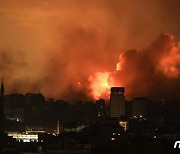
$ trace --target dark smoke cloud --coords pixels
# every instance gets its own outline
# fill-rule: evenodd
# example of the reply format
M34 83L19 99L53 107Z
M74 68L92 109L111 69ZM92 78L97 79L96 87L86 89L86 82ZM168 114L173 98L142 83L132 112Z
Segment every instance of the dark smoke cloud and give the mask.
M180 0L153 0L149 1L141 0L136 1L128 0L68 0L68 2L64 0L12 0L1 1L0 10L0 47L12 46L13 51L3 50L10 59L1 63L4 69L0 73L5 77L6 87L6 92L38 92L39 90L48 97L52 97L70 100L91 99L91 91L89 77L97 72L112 72L120 54L123 50L134 48L139 49L133 51L124 53L125 59L130 59L127 65L126 71L122 73L122 84L126 84L127 94L132 96L141 94L153 96L152 88L148 85L139 86L138 81L131 82L131 78L135 79L131 76L135 74L137 80L147 82L143 77L150 76L149 78L153 80L152 73L159 74L156 81L162 82L165 77L167 77L167 84L173 83L174 85L177 81L177 78L167 76L168 69L163 71L154 67L165 53L162 42L164 37L143 52L138 51L148 46L161 32L168 32L174 35L176 40L180 40L180 22L179 17L180 13L179 4ZM146 94L142 92L145 86L148 89ZM19 57L18 50L22 51L23 56ZM144 70L150 71L141 71L141 66L143 62ZM132 94L132 88L137 89L135 88L140 87ZM139 65L134 66L134 60ZM9 63L5 69L4 63ZM130 81L125 83L125 78ZM143 74L142 77L136 74ZM132 71L128 71L132 66ZM158 86L164 87L162 84ZM178 62L176 67L179 67Z
M174 42L174 37L169 34L162 34L157 38L158 39L151 44L148 48L141 51L133 50L128 50L120 54L120 62L118 63L120 66L120 70L115 73L112 77L115 81L116 84L120 84L126 86L126 93L129 98L141 96L145 96L158 99L167 98L176 98L180 99L179 93L180 91L180 48L178 43ZM170 61L165 61L165 63L162 63L163 59L167 59ZM167 69L169 71L163 71Z
M20 74L20 72L23 72L27 64L26 63L23 58L23 56L20 52L19 55L16 51L16 53L11 49L1 49L0 52L0 75L2 79L3 77L6 83L7 81L7 87L11 87L12 92L13 91L18 89L19 85L21 85L21 81L19 81L18 77ZM8 81L6 80L7 78L8 80Z
M95 29L88 29L80 27L69 27L70 30L65 35L65 40L62 46L57 51L50 55L50 59L48 59L45 69L46 78L48 79L48 83L44 85L48 87L46 94L50 89L56 97L62 97L66 99L74 100L85 99L92 99L89 96L90 89L89 88L88 77L93 73L99 70L105 71L106 70L112 70L113 68L111 63L116 63L111 59L108 58L112 56L111 49L115 47L115 42L113 42L113 35L111 38L111 35L105 36L100 32ZM111 65L107 65L108 62ZM76 84L79 83L79 85Z
M31 67L30 69L28 62L27 64L26 58L23 53L24 52L19 51L15 51L10 48L6 48L8 49L0 49L0 77L4 79L3 80L5 85L5 92L6 94L11 93L15 93L19 92L23 93L30 92L38 92L39 85L36 83L37 77L35 80L32 73L31 75ZM34 90L37 89L36 91Z
M121 69L115 72L110 75L113 81L113 86L125 86L126 90L126 96L130 99L134 97L145 96L150 97L155 99L174 98L179 99L180 83L180 57L179 44L174 41L174 38L171 34L163 33L147 48L141 51L134 49L125 51L120 54L120 60L119 64ZM103 72L113 72L111 67L111 60L108 58L112 56L107 54L103 55L102 56L102 52L99 52L98 45L94 46L95 42L99 41L99 38L96 32L88 33L80 28L77 35L77 30L68 35L69 40L66 39L66 42L63 46L64 52L57 52L50 60L48 64L48 69L50 74L47 74L47 79L49 79L49 86L48 90L52 88L53 93L60 97L64 98L68 100L93 99L90 94L93 90L90 85L93 80L88 80L91 75L100 70ZM81 50L79 50L79 46L81 46ZM54 88L57 91L53 91Z

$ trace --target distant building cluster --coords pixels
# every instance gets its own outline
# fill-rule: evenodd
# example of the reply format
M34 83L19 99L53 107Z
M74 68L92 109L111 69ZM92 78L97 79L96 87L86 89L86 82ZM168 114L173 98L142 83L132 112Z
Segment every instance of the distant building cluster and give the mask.
M110 102L108 103L103 99L96 100L96 102L81 102L81 101L71 104L63 100L55 100L51 98L47 99L40 93L35 94L31 93L23 94L14 94L4 95L4 85L2 81L1 87L0 112L0 153L45 153L49 154L56 153L106 153L116 153L117 151L123 153L146 153L147 151L151 153L162 153L166 152L170 153L177 149L170 148L173 147L174 141L180 139L180 101L179 104L176 100L170 99L165 103L161 101L156 101L143 97L134 98L130 102L125 99L125 87L112 87L110 92Z

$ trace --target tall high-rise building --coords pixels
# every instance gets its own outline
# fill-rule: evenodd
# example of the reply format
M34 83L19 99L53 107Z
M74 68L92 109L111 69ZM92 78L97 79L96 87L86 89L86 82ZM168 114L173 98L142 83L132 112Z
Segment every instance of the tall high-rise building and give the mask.
M117 117L117 118L123 115L125 115L125 98L124 94L125 90L124 87L113 87L111 88L110 101L110 106L111 114L110 112L111 117Z
M0 133L4 133L4 89L3 80L2 80L0 92L1 96L0 97Z

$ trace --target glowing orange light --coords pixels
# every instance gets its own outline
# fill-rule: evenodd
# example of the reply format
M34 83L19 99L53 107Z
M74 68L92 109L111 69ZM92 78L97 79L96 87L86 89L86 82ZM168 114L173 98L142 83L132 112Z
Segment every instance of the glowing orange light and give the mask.
M81 89L82 87L81 83L82 82L79 81L75 82L75 84L76 88Z
M91 93L94 99L98 99L102 96L106 96L106 97L108 96L110 92L109 91L111 86L112 80L112 78L110 76L110 72L96 72L95 74L90 76L89 78L90 84L90 88L92 91L92 93Z
M121 66L120 63L117 63L116 67L116 71L117 71L121 70Z
M179 47L176 47L172 48L172 49L169 55L167 56L162 58L160 62L160 68L164 74L165 74L169 77L174 77L174 78L179 76L180 75L180 71L178 67L178 66L180 62L180 49Z
M123 60L122 54L120 54L119 59L119 61L116 65L116 71L118 71L122 70Z

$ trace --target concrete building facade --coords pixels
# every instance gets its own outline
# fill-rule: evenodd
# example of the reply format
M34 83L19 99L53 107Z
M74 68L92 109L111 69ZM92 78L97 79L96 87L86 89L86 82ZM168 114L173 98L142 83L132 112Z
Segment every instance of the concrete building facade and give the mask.
M113 87L111 88L110 101L110 106L111 114L110 112L111 117L118 118L123 115L125 115L125 98L124 94L125 90L124 87Z

